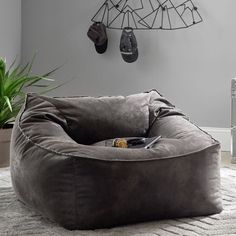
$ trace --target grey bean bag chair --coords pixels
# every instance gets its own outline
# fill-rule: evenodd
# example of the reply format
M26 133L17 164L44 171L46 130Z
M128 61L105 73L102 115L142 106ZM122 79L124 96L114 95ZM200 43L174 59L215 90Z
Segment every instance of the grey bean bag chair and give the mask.
M121 96L113 97L87 97L53 98L33 94L29 94L14 126L11 145L11 172L14 189L18 199L44 216L58 223L68 229L90 229L112 227L125 224L170 218L197 216L218 213L222 210L220 190L220 175L219 171L220 153L220 146L217 141L194 125L178 110L157 92L153 91L137 94L125 97ZM126 149L109 147L100 145L102 141L118 137L150 137L160 135L161 139L150 149L139 148L135 149L130 148Z

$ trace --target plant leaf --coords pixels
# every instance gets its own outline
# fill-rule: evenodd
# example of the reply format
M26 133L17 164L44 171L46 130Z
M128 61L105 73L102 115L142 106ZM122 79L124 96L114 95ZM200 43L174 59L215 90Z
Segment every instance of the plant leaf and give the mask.
M34 84L30 86L34 87L43 88L49 87L49 85L44 85L38 84ZM27 87L28 87L28 86L27 85Z
M23 75L24 72L28 69L29 65L29 63L25 63L27 64L22 68L21 69L17 74L19 76Z
M52 70L48 72L41 76L44 77L48 77L53 74L58 70L64 66L65 65L61 65Z
M17 56L18 58L17 54L13 61L9 67L8 72L10 72L13 67L14 67L17 60Z
M26 87L29 87L35 85L38 81L43 80L52 82L56 80L53 79L44 77L38 77L38 79L37 79L34 81L33 81L26 85Z
M4 98L11 112L13 111L12 106L10 100L7 96L4 96Z
M0 61L0 70L3 76L4 75L5 75L6 68L6 64L5 60L1 58Z
M32 58L28 68L27 75L29 75L29 73L30 73L34 62L37 54L37 52L35 52Z
M70 82L71 81L68 81L64 82L58 85L50 87L47 89L41 92L40 93L40 94L44 94L56 89Z

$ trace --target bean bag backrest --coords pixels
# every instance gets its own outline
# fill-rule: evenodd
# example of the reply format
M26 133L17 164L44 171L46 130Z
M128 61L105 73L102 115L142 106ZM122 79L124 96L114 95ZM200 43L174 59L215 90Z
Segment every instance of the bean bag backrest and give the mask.
M150 93L142 93L125 97L121 96L113 97L97 97L99 98L90 97L54 98L32 94L28 96L29 101L28 106L32 106L30 114L31 118L39 115L49 119L53 120L65 129L69 136L79 143L88 145L103 140L118 137L134 137L145 136L149 127L149 107ZM53 118L56 112L48 113L56 109L63 119L59 119L59 116Z

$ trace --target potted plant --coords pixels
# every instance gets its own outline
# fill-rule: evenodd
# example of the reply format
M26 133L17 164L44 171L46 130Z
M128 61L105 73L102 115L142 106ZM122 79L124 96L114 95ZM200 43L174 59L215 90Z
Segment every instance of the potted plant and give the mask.
M43 75L39 75L31 74L31 69L34 61L35 55L32 60L24 65L16 65L16 58L9 68L7 69L5 60L0 59L0 167L4 167L9 166L9 150L12 128L16 117L24 101L26 93L26 90L29 91L30 87L37 87L42 88L44 93L56 88L57 86L51 87L50 85L54 80L48 77L60 68L58 67Z

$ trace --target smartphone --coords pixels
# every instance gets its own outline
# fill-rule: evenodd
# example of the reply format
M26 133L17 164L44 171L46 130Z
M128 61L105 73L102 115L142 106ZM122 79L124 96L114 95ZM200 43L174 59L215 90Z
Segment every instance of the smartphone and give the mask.
M148 140L147 144L143 147L146 149L148 149L154 144L162 137L160 136L156 137L150 138L150 140Z
M162 136L154 136L156 137L146 138L134 138L130 139L127 141L129 149L130 148L143 148L147 149L149 148L158 141L161 137Z

